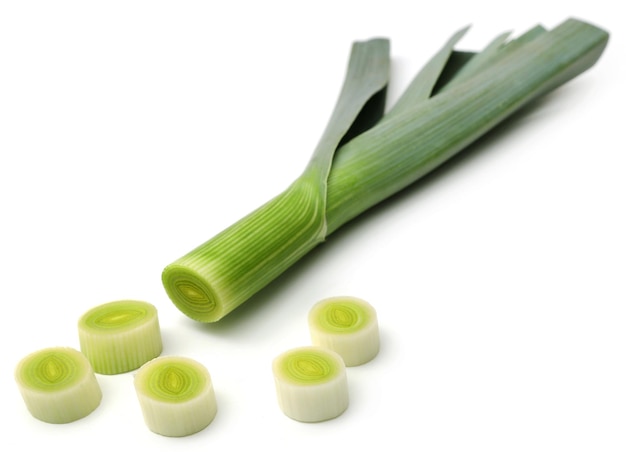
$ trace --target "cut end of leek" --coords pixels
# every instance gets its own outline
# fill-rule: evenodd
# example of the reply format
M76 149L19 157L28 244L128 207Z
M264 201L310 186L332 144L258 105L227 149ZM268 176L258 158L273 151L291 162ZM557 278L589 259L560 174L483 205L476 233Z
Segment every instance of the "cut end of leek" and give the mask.
M193 269L176 264L172 264L165 268L162 274L162 280L167 293L171 300L180 311L192 319L202 322L214 322L222 318L228 312L223 310L213 290L207 280L198 275Z
M166 356L151 361L142 366L137 373L134 380L135 389L146 424L151 431L164 436L175 437L180 437L194 434L207 427L213 420L217 412L217 405L212 381L208 370L201 364L194 360L182 357L172 356Z
M148 361L160 355L162 348L162 342L157 312L154 306L146 302L131 300L122 300L108 303L92 308L81 317L78 324L79 336L81 350L91 363L96 373L104 374L117 374L135 370Z
M275 358L272 365L279 407L289 417L300 422L318 422L336 418L347 409L349 402L346 368L342 359L336 352L320 347L312 346L297 348L287 351Z
M71 348L57 347L40 350L27 356L19 362L15 372L16 381L27 408L33 417L48 423L61 424L76 421L88 415L98 407L102 398L101 390L91 365L88 360L82 353Z
M359 298L347 296L333 297L319 301L310 310L308 320L311 339L313 345L326 347L338 353L343 359L346 366L355 366L363 364L373 359L379 353L379 331L376 311L369 303Z

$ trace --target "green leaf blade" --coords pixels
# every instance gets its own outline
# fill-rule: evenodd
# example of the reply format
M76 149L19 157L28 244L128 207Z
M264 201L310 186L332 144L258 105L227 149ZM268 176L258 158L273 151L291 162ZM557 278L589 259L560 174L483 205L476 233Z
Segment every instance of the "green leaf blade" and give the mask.
M572 19L511 51L496 63L492 63L475 77L446 90L389 121L384 121L339 149L329 180L327 215L330 233L361 213L414 182L450 158L527 103L575 77L595 64L608 42L608 33L594 26Z

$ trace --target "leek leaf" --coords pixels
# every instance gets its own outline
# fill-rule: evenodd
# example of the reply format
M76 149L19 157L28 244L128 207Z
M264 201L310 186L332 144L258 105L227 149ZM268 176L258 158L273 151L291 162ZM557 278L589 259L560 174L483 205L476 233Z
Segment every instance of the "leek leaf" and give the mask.
M415 105L429 98L446 65L450 58L455 46L458 42L466 33L469 27L465 27L453 35L448 41L429 61L418 73L385 117L385 119L389 119L410 109L413 109Z

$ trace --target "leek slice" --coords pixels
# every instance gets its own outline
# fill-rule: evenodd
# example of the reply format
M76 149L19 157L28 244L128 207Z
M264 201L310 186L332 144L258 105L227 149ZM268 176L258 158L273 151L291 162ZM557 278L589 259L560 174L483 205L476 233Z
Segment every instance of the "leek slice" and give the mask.
M338 353L343 359L346 366L357 366L368 362L378 355L380 345L378 321L375 309L366 301L355 297L347 296L326 298L316 303L309 312L308 322L311 339L313 345L325 347Z
M499 35L480 54L460 53L452 49L464 31L457 32L430 61L400 99L399 104L373 126L347 141L334 138L323 153L314 153L312 165L282 194L166 267L162 275L163 284L171 300L183 313L196 320L207 322L217 321L246 301L335 231L353 219L421 178L454 156L531 101L586 71L598 61L608 42L608 32L576 19L569 19L550 31L538 26L518 39L506 42L506 34ZM356 68L371 68L371 71L354 71L354 83L358 85L371 74L384 59L373 50L372 64L357 65ZM330 173L325 171L331 157ZM330 148L335 142L338 150Z
M102 393L91 365L86 357L75 349L64 347L45 348L33 353L20 360L15 372L15 378L19 389L27 408L33 417L48 423L60 424L72 422L82 418L93 412L100 404L102 397Z
M349 398L346 368L342 358L334 351L322 347L312 346L292 349L285 352L274 359L272 366L279 408L289 417L300 422L317 422L336 418L348 408Z
M217 405L212 381L208 370L200 363L192 359L174 356L165 356L148 362L139 369L134 379L134 385L145 423L152 432L165 436L180 437L196 433L207 427L214 419L217 412Z
M110 375L122 373L137 369L146 362L158 356L162 351L162 342L157 310L153 305L146 302L133 300L121 300L103 304L95 307L83 314L79 320L78 327L81 350L89 360L97 373Z

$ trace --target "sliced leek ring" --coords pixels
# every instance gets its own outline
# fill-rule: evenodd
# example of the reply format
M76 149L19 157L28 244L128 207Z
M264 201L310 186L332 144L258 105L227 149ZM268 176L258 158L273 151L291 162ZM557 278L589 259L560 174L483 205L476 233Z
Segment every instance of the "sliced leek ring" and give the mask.
M360 365L370 361L378 354L380 345L378 321L375 309L366 301L355 297L347 296L326 298L316 303L309 312L308 321L312 345L323 346L336 352L341 355L347 367Z
M134 386L146 425L153 432L164 436L177 437L187 436L198 432L207 427L214 419L217 412L217 404L211 377L207 369L197 361L188 358L176 356L164 356L148 362L139 369L134 379Z
M81 350L90 361L96 373L109 375L122 373L135 370L148 361L158 356L162 351L162 342L157 312L154 306L146 302L131 300L121 300L103 304L95 307L86 312L79 320L78 326L80 345Z
M336 418L348 408L349 398L346 369L342 358L335 352L322 347L310 346L292 349L285 352L275 358L272 365L278 402L280 408L284 414L295 420L303 422L318 422Z
M27 408L33 417L48 423L61 424L76 421L88 415L98 407L102 398L102 393L91 365L86 357L80 352L74 349L66 347L53 347L34 352L24 358L19 362L15 371L15 378L19 389Z

